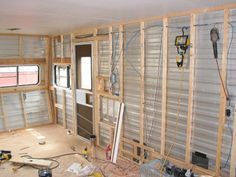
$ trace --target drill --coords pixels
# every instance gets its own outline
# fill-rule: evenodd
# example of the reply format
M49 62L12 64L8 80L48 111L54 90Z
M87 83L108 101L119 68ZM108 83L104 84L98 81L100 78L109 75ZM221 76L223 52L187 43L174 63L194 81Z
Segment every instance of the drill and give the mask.
M11 151L1 150L0 151L0 162L6 161L11 159L12 155L11 156Z

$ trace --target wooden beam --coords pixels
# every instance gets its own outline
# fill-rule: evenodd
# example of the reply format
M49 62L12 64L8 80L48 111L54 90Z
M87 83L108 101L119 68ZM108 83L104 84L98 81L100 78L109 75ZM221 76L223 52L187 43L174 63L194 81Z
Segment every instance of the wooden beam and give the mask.
M124 60L123 45L124 41L123 36L123 25L120 25L119 28L119 52L120 50L119 56L120 54L119 58L120 56L119 61L119 78L120 80L119 87L120 91L119 89L120 102L123 102L124 96Z
M108 60L109 66L109 77L108 81L109 85L109 92L112 96L113 91L112 84L110 80L110 79L112 72L112 66L113 60L112 62L113 58L113 35L112 33L113 29L111 25L109 28L109 56Z
M71 79L72 83L71 84L72 94L73 110L73 122L74 126L73 127L75 135L79 134L78 133L77 126L77 111L76 94L76 61L75 50L75 46L73 42L72 42L74 38L74 36L75 35L71 34Z
M45 90L46 101L47 103L48 111L49 119L49 123L53 123L54 121L53 113L52 109L54 109L54 105L52 103L50 99L50 91L49 90Z
M18 47L19 56L20 60L22 58L24 58L24 53L23 40L23 36L18 36L19 40L19 49Z
M123 25L120 25L119 28L119 52L120 50L119 57L119 82L120 80L119 87L119 96L120 100L118 101L123 102L124 102L124 54L123 50L124 40L123 32L124 28ZM119 155L121 151L122 152L124 145L122 141L121 140L119 150ZM121 133L121 138L124 137L124 120L123 123Z
M20 94L21 107L23 114L24 121L24 125L27 129L28 125L27 123L28 117L28 116L25 110L25 105L24 98L25 100L24 95L25 93L20 92L19 94Z
M168 27L167 29L168 24L168 20L169 19L165 18L163 20L163 36L162 34L163 40L162 38L163 44L163 64L162 73L163 71L162 78L162 114L161 131L161 155L165 156L165 149L166 131L166 123L167 105L167 79L168 61Z
M64 128L67 128L66 115L66 90L63 89L62 92L62 109L63 123Z
M145 26L144 22L141 22L140 25L140 52L141 50L140 63L141 68L140 77L140 135L139 140L141 145L145 144L144 143L144 110L145 106L144 104L145 100L144 96L145 86L144 76L145 72L145 43L144 30ZM141 156L143 156L142 154Z
M75 38L74 41L76 43L81 42L85 42L98 41L96 42L100 41L109 40L109 36L107 35L105 35L97 36L97 33L93 35L96 35L92 37L81 38L79 39L80 38Z
M188 106L188 114L187 121L186 144L185 161L186 163L190 163L191 161L190 157L191 149L191 142L192 130L193 112L193 103L194 85L194 81L195 63L195 59L196 61L195 54L195 48L196 42L195 44L196 28L194 25L196 20L196 16L195 14L191 14L190 31L190 53L189 64L190 62L189 69L189 87Z
M60 43L60 47L61 51L60 49L61 55L60 53L61 62L64 57L64 49L63 51L64 45L64 36L62 35L60 35L60 40L61 38Z
M53 106L54 112L53 123L58 123L57 120L57 109L55 105L57 102L56 92L56 88L53 88L52 92L53 96ZM72 101L73 103L73 100ZM73 108L72 109L73 111Z
M2 94L0 94L1 103L0 101L1 105L1 106L3 117L3 125L5 131L7 128L7 115L5 109L4 99Z
M222 148L223 135L224 131L225 121L226 100L226 96L224 92L224 86L223 87L221 84L220 95L220 99L221 97L220 104L220 108L218 128L217 148L216 161L216 174L220 176L221 168ZM227 57L228 45L228 40L229 28L228 24L229 18L229 10L227 9L225 10L224 11L224 29L223 44L222 63L221 70L221 74L223 82L223 84L226 85L226 81L227 65L227 61L228 55Z
M19 59L15 58L9 58L11 59L7 58L5 59L1 58L0 61L0 65L10 65L25 64L45 64L46 60L45 58L34 58L36 59L31 58L27 59L27 58L22 59L18 58Z
M98 41L94 41L93 44L93 77L93 83L94 89L93 87L94 107L94 130L95 128L94 132L97 138L96 139L97 142L96 142L99 146L100 138L99 130L100 114L99 103L100 101L98 93L99 81L97 78L98 78L98 45ZM97 29L94 30L94 35L98 34L97 33Z
M236 111L234 113L233 129L233 140L231 152L230 169L230 177L235 177L236 175ZM236 107L235 108L234 110L236 110Z
M0 88L0 92L3 93L11 93L25 91L33 91L40 90L44 90L49 89L45 86L21 86L23 87L18 87Z

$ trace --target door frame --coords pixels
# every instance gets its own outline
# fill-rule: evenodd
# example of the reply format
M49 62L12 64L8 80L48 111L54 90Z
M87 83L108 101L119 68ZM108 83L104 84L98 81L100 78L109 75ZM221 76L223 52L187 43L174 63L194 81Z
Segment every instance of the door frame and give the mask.
M86 45L91 45L91 49L92 73L91 72L92 80L92 86L93 102L92 106L93 110L92 116L93 126L93 135L95 132L95 111L94 107L95 95L94 93L96 88L95 83L96 78L94 78L93 69L95 68L94 64L95 64L94 60L94 56L93 53L94 53L93 49L93 45L94 45L92 41L90 42L78 42L73 44L72 47L73 56L74 56L72 60L73 66L72 65L74 72L73 71L74 75L72 82L74 82L73 86L74 94L75 95L74 98L73 103L74 101L74 106L75 112L74 110L75 121L76 119L75 123L76 125L73 125L76 127L75 134L77 136L81 139L85 141L89 141L89 140L79 135L78 136L77 126L77 109L76 94L76 90L77 90L76 86L77 78L77 73L76 75L77 69L76 52L76 48L77 46Z

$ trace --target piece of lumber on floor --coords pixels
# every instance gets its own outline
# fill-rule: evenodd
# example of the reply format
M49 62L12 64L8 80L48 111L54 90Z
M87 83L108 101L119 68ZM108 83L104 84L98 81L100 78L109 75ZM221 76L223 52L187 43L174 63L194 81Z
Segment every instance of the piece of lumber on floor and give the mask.
M10 161L10 162L20 164L33 165L45 167L50 167L50 166L52 163L52 161L48 160L38 159L34 159L22 157L23 158L12 158Z

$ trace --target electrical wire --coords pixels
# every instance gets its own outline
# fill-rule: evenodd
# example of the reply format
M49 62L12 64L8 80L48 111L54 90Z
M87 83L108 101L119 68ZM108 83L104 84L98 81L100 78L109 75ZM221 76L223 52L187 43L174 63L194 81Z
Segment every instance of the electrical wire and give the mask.
M158 96L160 92L158 92L158 88L160 83L159 80L160 82L161 68L160 70L162 61L161 59L162 51L162 35L163 27L161 30L161 35L160 39L161 38L159 50L158 65L158 69L157 67L158 74L156 79L156 83L155 92L153 105L154 113L154 118L155 118L157 113L156 104L158 100ZM150 128L149 133L150 134L146 134L146 143L148 144L150 138L153 130L153 124L154 120L152 119ZM147 131L148 124L147 122L146 125L146 129ZM146 117L146 114L145 115Z
M126 31L128 30L122 32L123 34L126 33L133 33L133 37L132 35L128 41L127 40L126 46L124 49L124 45L123 43L121 50L120 48L119 56L116 61L115 59L112 65L114 66L114 69L118 63L119 60L121 56L122 52L123 52L125 55L131 42L137 38L139 33L141 32L140 30L130 31ZM126 60L128 64L129 64L138 75L140 78L141 76L141 75L139 71L137 71L137 70L133 64L132 65L132 61L131 63L127 57ZM142 29L145 30L156 27L161 27L159 26L164 27L161 25L154 25L150 26Z
M170 147L168 151L167 156L166 154L164 160L160 169L161 175L161 177L163 177L164 170L164 166L172 150L175 146L176 145L177 133L179 127L180 111L180 107L181 97L183 89L183 84L184 74L184 70L183 68L179 69L181 70L181 76L179 81L180 83L179 87L178 102L177 114L176 118L175 123L174 135L173 142Z

